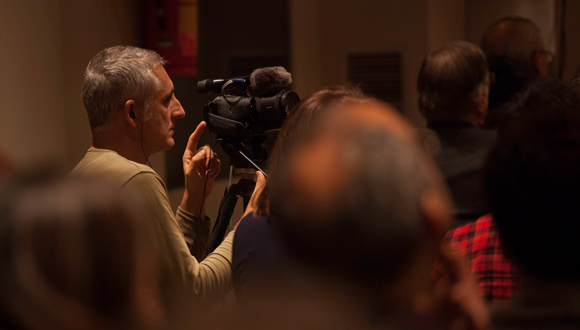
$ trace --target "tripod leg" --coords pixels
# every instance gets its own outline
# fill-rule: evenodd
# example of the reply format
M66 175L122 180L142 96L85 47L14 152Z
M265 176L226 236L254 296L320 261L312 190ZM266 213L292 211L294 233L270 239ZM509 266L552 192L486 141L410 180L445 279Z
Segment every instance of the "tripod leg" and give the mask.
M228 228L231 217L234 211L235 207L237 203L237 185L234 184L226 190L221 202L217 218L213 229L206 247L206 256L215 250L222 242Z

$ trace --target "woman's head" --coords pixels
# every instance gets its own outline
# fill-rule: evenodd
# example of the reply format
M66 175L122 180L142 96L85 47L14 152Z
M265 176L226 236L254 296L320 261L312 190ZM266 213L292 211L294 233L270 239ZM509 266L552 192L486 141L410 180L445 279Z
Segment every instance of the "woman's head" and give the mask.
M269 178L275 171L281 161L283 155L294 142L297 139L309 131L312 122L319 119L325 112L348 103L373 102L374 99L365 95L357 86L350 85L325 88L314 93L296 105L282 126L275 145L268 163L268 168ZM270 184L268 183L259 197L257 212L264 215L269 215L269 190Z
M140 327L150 322L144 316L156 299L155 254L146 245L148 232L136 223L135 206L130 204L126 196L120 196L116 190L101 183L77 180L69 177L51 174L12 175L5 179L0 187L0 284L3 294L0 300L0 314L18 327L31 328L71 328Z

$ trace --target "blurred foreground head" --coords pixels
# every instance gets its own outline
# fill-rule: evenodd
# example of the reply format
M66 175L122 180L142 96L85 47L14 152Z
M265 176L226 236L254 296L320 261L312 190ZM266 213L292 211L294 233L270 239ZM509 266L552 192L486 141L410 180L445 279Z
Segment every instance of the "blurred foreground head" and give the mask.
M449 198L441 179L430 161L415 143L413 127L389 106L370 99L349 99L334 106L332 110L311 122L308 130L295 135L291 143L287 144L276 171L270 176L271 186L270 214L279 221L280 231L290 250L303 263L316 270L329 273L362 286L374 287L400 279L416 262L418 256L427 252L436 255L438 245L449 225ZM430 269L432 263L425 267Z
M155 255L147 245L147 232L136 223L138 206L108 187L95 182L82 181L49 173L37 173L31 174L15 175L5 178L0 187L0 292L0 319L4 327L34 329L89 329L144 328L159 321L158 291L156 293Z
M12 165L8 158L3 154L0 151L0 178L9 173L12 169Z
M506 251L527 275L546 280L580 280L580 268L577 261L580 257L580 245L578 239L580 232L580 189L580 95L577 87L558 81L544 81L536 84L520 96L517 101L510 105L510 115L499 129L497 145L493 148L487 165L485 181L486 194Z
M317 121L319 116L323 116L334 108L342 104L352 102L360 102L364 101L369 102L371 99L363 94L359 87L349 85L337 85L339 86L328 87L314 93L299 103L291 112L281 128L274 148L270 159L268 162L268 173L272 174L277 172L283 161L283 157L299 137L308 132L313 124ZM271 180L268 180L266 186L260 195L258 203L258 213L265 215L269 215L269 208Z

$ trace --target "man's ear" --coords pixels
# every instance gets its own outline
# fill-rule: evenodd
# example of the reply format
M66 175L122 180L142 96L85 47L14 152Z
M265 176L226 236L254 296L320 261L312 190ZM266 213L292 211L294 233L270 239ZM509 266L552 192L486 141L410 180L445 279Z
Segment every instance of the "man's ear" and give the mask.
M135 108L136 108L134 100L127 100L125 104L123 110L123 116L125 120L130 126L134 127L138 126L137 125L135 117Z
M538 49L536 49L533 54L532 57L532 68L535 73L541 78L547 78L549 69L548 66L546 59L543 52Z
M489 86L486 88L480 88L478 98L478 110L483 119L484 119L486 114L487 114L489 102Z
M449 200L436 188L429 188L422 194L420 203L423 214L427 223L427 228L437 242L441 242L446 234L451 228L451 223L452 219L451 212L451 205Z
M539 51L538 49L534 50L532 57L532 68L534 72L539 74L541 69L541 55Z

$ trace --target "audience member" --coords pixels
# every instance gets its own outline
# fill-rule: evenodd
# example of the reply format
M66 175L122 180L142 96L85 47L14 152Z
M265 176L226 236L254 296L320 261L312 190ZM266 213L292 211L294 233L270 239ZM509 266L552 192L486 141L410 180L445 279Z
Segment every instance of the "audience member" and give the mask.
M549 71L549 64L553 59L554 55L547 51L541 36L538 26L529 19L521 17L504 17L493 23L485 32L482 38L481 47L487 58L489 69L494 75L495 79L491 85L489 101L489 111L485 121L485 128L496 129L503 118L504 110L501 106L510 100L528 84L535 79L548 77Z
M522 277L508 308L498 310L493 319L497 329L577 329L580 324L580 268L577 262L580 258L580 246L578 239L580 224L577 220L580 215L580 190L580 106L570 107L564 102L553 102L547 105L540 102L511 115L501 127L498 133L498 143L491 152L485 175L485 189L501 240L506 252L517 266ZM547 91L539 90L541 100L553 98Z
M205 215L205 203L211 191L220 167L216 155L206 146L196 150L199 139L205 127L205 123L201 122L190 138L183 157L185 180L185 190L180 207L174 215L169 201L166 187L159 175L150 167L145 165L152 154L172 148L174 144L173 135L176 120L184 116L185 112L174 94L173 84L163 66L165 62L156 52L129 46L116 46L100 51L90 62L85 72L82 90L83 101L88 114L93 140L91 148L71 173L72 175L96 177L109 182L120 190L135 189L143 200L145 217L142 221L153 228L152 246L161 257L162 281L162 293L171 292L173 286L185 284L190 294L201 301L224 295L231 286L231 249L233 234L228 235L219 248L200 263L210 231L210 220ZM173 283L175 278L179 279L178 283Z
M493 216L489 214L472 223L460 227L449 232L446 238L446 244L450 245L469 260L472 272L479 281L480 291L488 302L505 302L509 300L517 289L516 284L519 277L517 268L505 254ZM553 108L569 109L580 113L580 91L573 85L555 80L543 80L533 84L506 107L507 111L507 118L535 111L549 111Z
M257 190L262 191L255 194L254 200L250 202L245 214L236 231L233 247L232 274L237 296L243 300L243 296L272 279L278 280L289 275L292 268L279 238L272 228L276 226L275 219L269 218L269 184L258 172ZM324 89L315 93L298 104L285 121L282 127L268 163L267 171L271 176L280 164L280 159L285 152L288 144L297 136L309 128L313 120L333 107L348 101L367 100L359 88L352 86L339 86Z
M33 174L7 176L0 185L0 287L0 329L145 329L159 326L167 315L161 300L158 284L158 256L150 246L147 228L136 222L141 216L142 205L136 203L131 194L120 193L106 184L50 174L44 169Z
M488 66L484 55L478 46L459 40L429 54L422 64L418 79L419 105L420 111L427 120L427 129L420 129L419 133L423 136L427 150L431 152L448 184L456 206L456 217L460 224L475 220L488 212L482 189L482 168L488 151L495 139L495 132L479 128L484 122L488 106L489 78Z
M12 171L12 165L8 158L3 154L0 151L0 178L8 173Z
M269 215L278 222L277 230L291 256L309 271L321 274L322 281L356 299L353 290L363 296L374 324L391 329L447 328L446 321L459 321L443 306L450 307L437 299L430 273L434 260L440 256L440 242L451 224L450 199L443 180L426 154L421 151L412 126L390 107L374 101L354 99L334 106L332 110L317 118L306 131L295 135L286 146L275 171L270 176ZM455 312L462 311L462 322L452 324L456 328L468 327L486 328L486 310L467 269L463 269L450 262L458 281L443 291L449 293L448 298L455 302Z
M506 256L492 215L488 214L480 218L474 222L469 223L450 231L446 237L445 244L450 246L459 254L465 256L469 263L471 271L478 281L481 296L489 303L503 303L508 302L515 290L515 286L519 276L518 275L517 267ZM434 268L438 271L438 265Z

